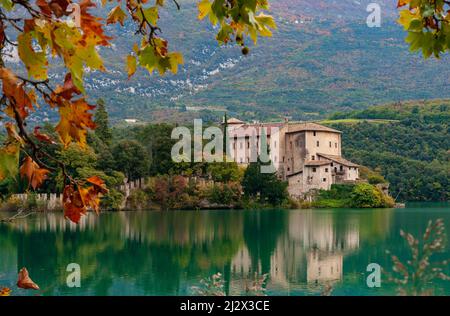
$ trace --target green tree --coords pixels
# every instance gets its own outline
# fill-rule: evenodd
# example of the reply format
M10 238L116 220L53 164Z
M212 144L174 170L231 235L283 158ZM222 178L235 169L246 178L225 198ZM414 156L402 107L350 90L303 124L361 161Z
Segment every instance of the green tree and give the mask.
M251 162L246 170L245 169L242 185L243 189L246 196L257 200L262 203L268 203L274 205L279 205L288 197L287 188L287 183L278 179L277 175L274 173L265 173L261 172L261 168L262 164L258 158L257 162Z
M100 98L97 102L96 110L94 118L94 122L96 125L95 133L101 141L103 141L108 147L111 143L112 137L112 132L109 126L108 112L107 112L104 100Z
M239 167L236 162L214 162L207 165L208 172L213 180L219 182L240 181L243 175L242 171Z
M125 140L120 142L113 147L112 152L114 157L117 170L122 171L126 176L130 180L134 180L145 176L149 174L150 162L148 154L143 146L139 142L131 140Z

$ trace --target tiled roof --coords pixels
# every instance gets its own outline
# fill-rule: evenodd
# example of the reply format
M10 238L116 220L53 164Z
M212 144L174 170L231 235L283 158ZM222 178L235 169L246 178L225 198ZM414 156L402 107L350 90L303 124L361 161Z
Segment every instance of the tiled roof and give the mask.
M231 118L227 120L227 123L230 124L244 124L246 123L236 118Z
M309 122L306 122L302 123L290 123L288 129L287 133L291 133L305 131L322 131L336 133L341 133L343 132L328 127L326 126L315 123Z
M343 165L350 167L359 167L359 165L345 159L340 156L331 155L327 154L317 153L317 155L336 162Z
M306 161L305 162L305 166L309 167L310 166L312 167L317 166L330 165L331 163L331 161L327 160L308 160Z
M256 136L260 136L262 132L263 128L264 129L267 136L269 136L274 132L278 131L283 125L283 123L262 123L260 124L247 124L240 126L236 128L232 128L232 127L228 130L229 132L230 137L242 137L247 136L251 137L254 131Z

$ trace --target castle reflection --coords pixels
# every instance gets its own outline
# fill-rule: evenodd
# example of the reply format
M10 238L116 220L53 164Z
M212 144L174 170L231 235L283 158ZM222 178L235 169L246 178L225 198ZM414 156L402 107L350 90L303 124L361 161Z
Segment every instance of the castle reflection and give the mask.
M107 213L98 217L89 213L78 226L68 222L58 213L41 214L0 227L0 285L13 284L18 269L25 265L34 276L35 281L46 289L46 295L66 294L125 295L162 295L191 294L191 286L197 284L200 279L221 271L225 278L227 294L242 294L247 284L256 275L268 274L267 290L286 295L297 289L308 289L309 293L318 293L324 284L336 283L342 280L345 273L345 257L359 254L361 243L372 243L375 235L378 243L384 239L390 229L392 212L373 210L349 213L321 210L298 210L292 211L273 210L269 211L133 212ZM82 266L83 286L79 289L68 289L65 285L66 265L74 261Z

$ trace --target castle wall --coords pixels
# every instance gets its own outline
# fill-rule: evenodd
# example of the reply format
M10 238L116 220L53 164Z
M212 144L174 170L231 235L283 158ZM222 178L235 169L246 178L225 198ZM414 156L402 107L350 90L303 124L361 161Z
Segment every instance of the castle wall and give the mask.
M306 132L306 147L308 150L308 160L318 160L317 153L329 154L330 155L341 156L341 134L321 131L315 131L317 132L310 131Z
M332 174L330 169L330 165L326 165L322 166L318 166L314 167L306 166L303 172L303 188L304 192L308 192L310 190L315 189L328 190L331 188L332 180Z

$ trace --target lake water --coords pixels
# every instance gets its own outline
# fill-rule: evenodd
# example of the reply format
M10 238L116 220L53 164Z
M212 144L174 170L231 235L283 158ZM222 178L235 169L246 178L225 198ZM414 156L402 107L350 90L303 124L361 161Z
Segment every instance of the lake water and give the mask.
M12 287L14 295L190 295L194 293L191 287L199 285L201 279L218 272L222 273L227 294L239 296L257 275L268 274L266 295L320 295L325 287L332 288L332 295L394 295L394 287L383 281L380 288L369 288L366 283L368 263L377 263L387 270L391 270L392 266L386 249L402 258L409 258L408 247L399 234L400 228L416 236L422 235L430 219L443 218L450 234L450 204L409 204L406 209L353 210L349 209L321 210L200 211L135 212L105 213L98 217L90 213L78 227L63 219L61 213L37 214L13 223L0 224L0 286ZM41 287L42 291L32 292L16 288L17 272L21 267L27 267L33 280ZM81 288L68 288L66 266L75 262L81 266ZM437 295L450 295L450 282L434 282L433 289ZM450 246L446 251L435 258L450 258Z

